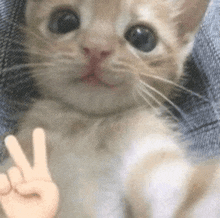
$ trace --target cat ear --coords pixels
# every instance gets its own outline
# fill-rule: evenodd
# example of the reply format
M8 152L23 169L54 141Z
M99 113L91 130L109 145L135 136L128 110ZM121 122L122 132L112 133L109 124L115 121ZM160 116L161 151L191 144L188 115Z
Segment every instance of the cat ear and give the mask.
M182 0L178 1L178 4L180 2L178 15L174 18L176 23L177 23L178 29L178 33L180 38L187 41L191 39L191 37L197 32L200 23L205 14L206 10L208 6L209 0ZM177 2L177 1L176 0L173 1Z

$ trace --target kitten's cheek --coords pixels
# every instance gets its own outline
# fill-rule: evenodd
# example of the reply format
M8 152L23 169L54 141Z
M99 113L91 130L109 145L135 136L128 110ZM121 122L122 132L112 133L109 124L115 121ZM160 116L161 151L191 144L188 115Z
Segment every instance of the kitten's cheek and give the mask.
M126 75L117 73L105 73L107 74L103 74L101 77L101 79L104 83L114 86L119 86L123 84L123 83L127 81L127 79Z

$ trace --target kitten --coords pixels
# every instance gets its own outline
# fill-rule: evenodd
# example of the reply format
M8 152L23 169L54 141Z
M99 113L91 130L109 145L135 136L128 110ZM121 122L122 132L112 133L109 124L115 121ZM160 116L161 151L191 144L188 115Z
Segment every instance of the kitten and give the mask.
M26 46L30 54L29 61L36 66L31 73L37 84L42 96L42 100L37 100L21 122L17 136L27 155L31 157L31 138L32 130L39 126L46 130L50 170L55 181L59 186L61 195L60 206L57 217L63 218L82 217L157 217L220 217L219 167L215 163L193 166L185 157L183 146L179 139L181 134L172 130L175 124L167 118L160 116L158 106L169 97L183 74L183 65L193 45L193 39L207 7L209 0L108 0L28 0L26 9L27 41ZM10 158L3 169L11 164Z

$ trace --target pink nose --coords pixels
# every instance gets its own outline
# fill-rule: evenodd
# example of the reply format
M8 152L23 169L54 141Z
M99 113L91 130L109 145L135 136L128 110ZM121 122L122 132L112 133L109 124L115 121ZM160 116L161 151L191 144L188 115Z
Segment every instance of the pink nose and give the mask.
M103 60L107 58L114 53L114 52L116 45L116 40L109 32L109 35L105 34L107 33L100 32L93 30L94 31L89 31L85 32L82 36L83 36L81 40L82 40L82 48L84 55L88 57L89 58L95 58L99 60Z
M101 49L97 48L92 48L84 47L83 50L85 55L91 58L92 58L92 57L100 60L104 60L105 59L113 53L113 51L111 50L106 50L99 48Z

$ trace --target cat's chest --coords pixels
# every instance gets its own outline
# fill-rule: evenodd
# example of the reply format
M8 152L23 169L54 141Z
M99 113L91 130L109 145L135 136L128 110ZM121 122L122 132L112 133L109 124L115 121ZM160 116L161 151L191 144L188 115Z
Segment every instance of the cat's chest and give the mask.
M125 198L124 193L126 179L132 166L138 162L143 157L149 153L167 148L169 151L172 145L172 140L163 137L164 134L161 127L162 123L151 120L146 121L146 117L139 119L135 118L131 119L123 119L119 122L98 122L87 128L82 129L77 133L69 134L68 137L58 132L56 134L52 132L48 134L50 144L53 145L50 153L49 162L50 169L53 177L60 189L61 199L61 208L74 208L75 216L84 217L88 215L77 215L83 211L87 211L91 217L110 217L107 215L111 213L111 217L123 217L125 210L123 199ZM68 209L63 209L60 211L61 217L71 217L68 213Z
M61 181L65 178L69 178L65 182L76 180L73 178L98 179L105 178L106 181L110 181L117 177L117 180L123 180L127 170L140 159L147 154L162 149L172 147L172 140L164 138L163 125L156 118L145 113L131 116L125 116L118 120L112 119L100 119L90 125L81 125L75 128L72 133L64 134L63 132L69 131L69 124L62 127L62 130L52 131L48 131L47 135L50 147L49 158L49 166L51 167L52 173L57 179ZM79 125L78 120L75 125ZM75 124L72 121L72 126Z
M133 140L131 136L130 137L128 133L130 128L125 127L122 130L120 126L111 125L103 126L98 122L87 128L81 129L79 132L67 135L63 135L58 132L49 132L48 137L50 145L52 145L50 149L49 159L50 163L49 164L54 170L54 175L63 175L60 179L65 178L70 178L67 180L74 181L70 177L81 178L87 177L100 178L103 176L106 177L113 178L115 172L119 172L121 167L123 166L123 155L126 150L128 150Z
M61 206L60 217L71 217L73 214L69 214L68 210L74 211L74 216L79 217L90 217L108 217L108 212L113 217L122 217L123 211L122 201L123 197L123 186L121 178L121 173L123 166L123 162L120 153L112 153L109 149L110 145L118 146L115 144L117 140L111 143L104 141L102 142L98 140L99 134L80 134L68 139L63 140L62 146L66 147L63 149L52 149L49 160L49 164L52 176L60 188L60 192Z

